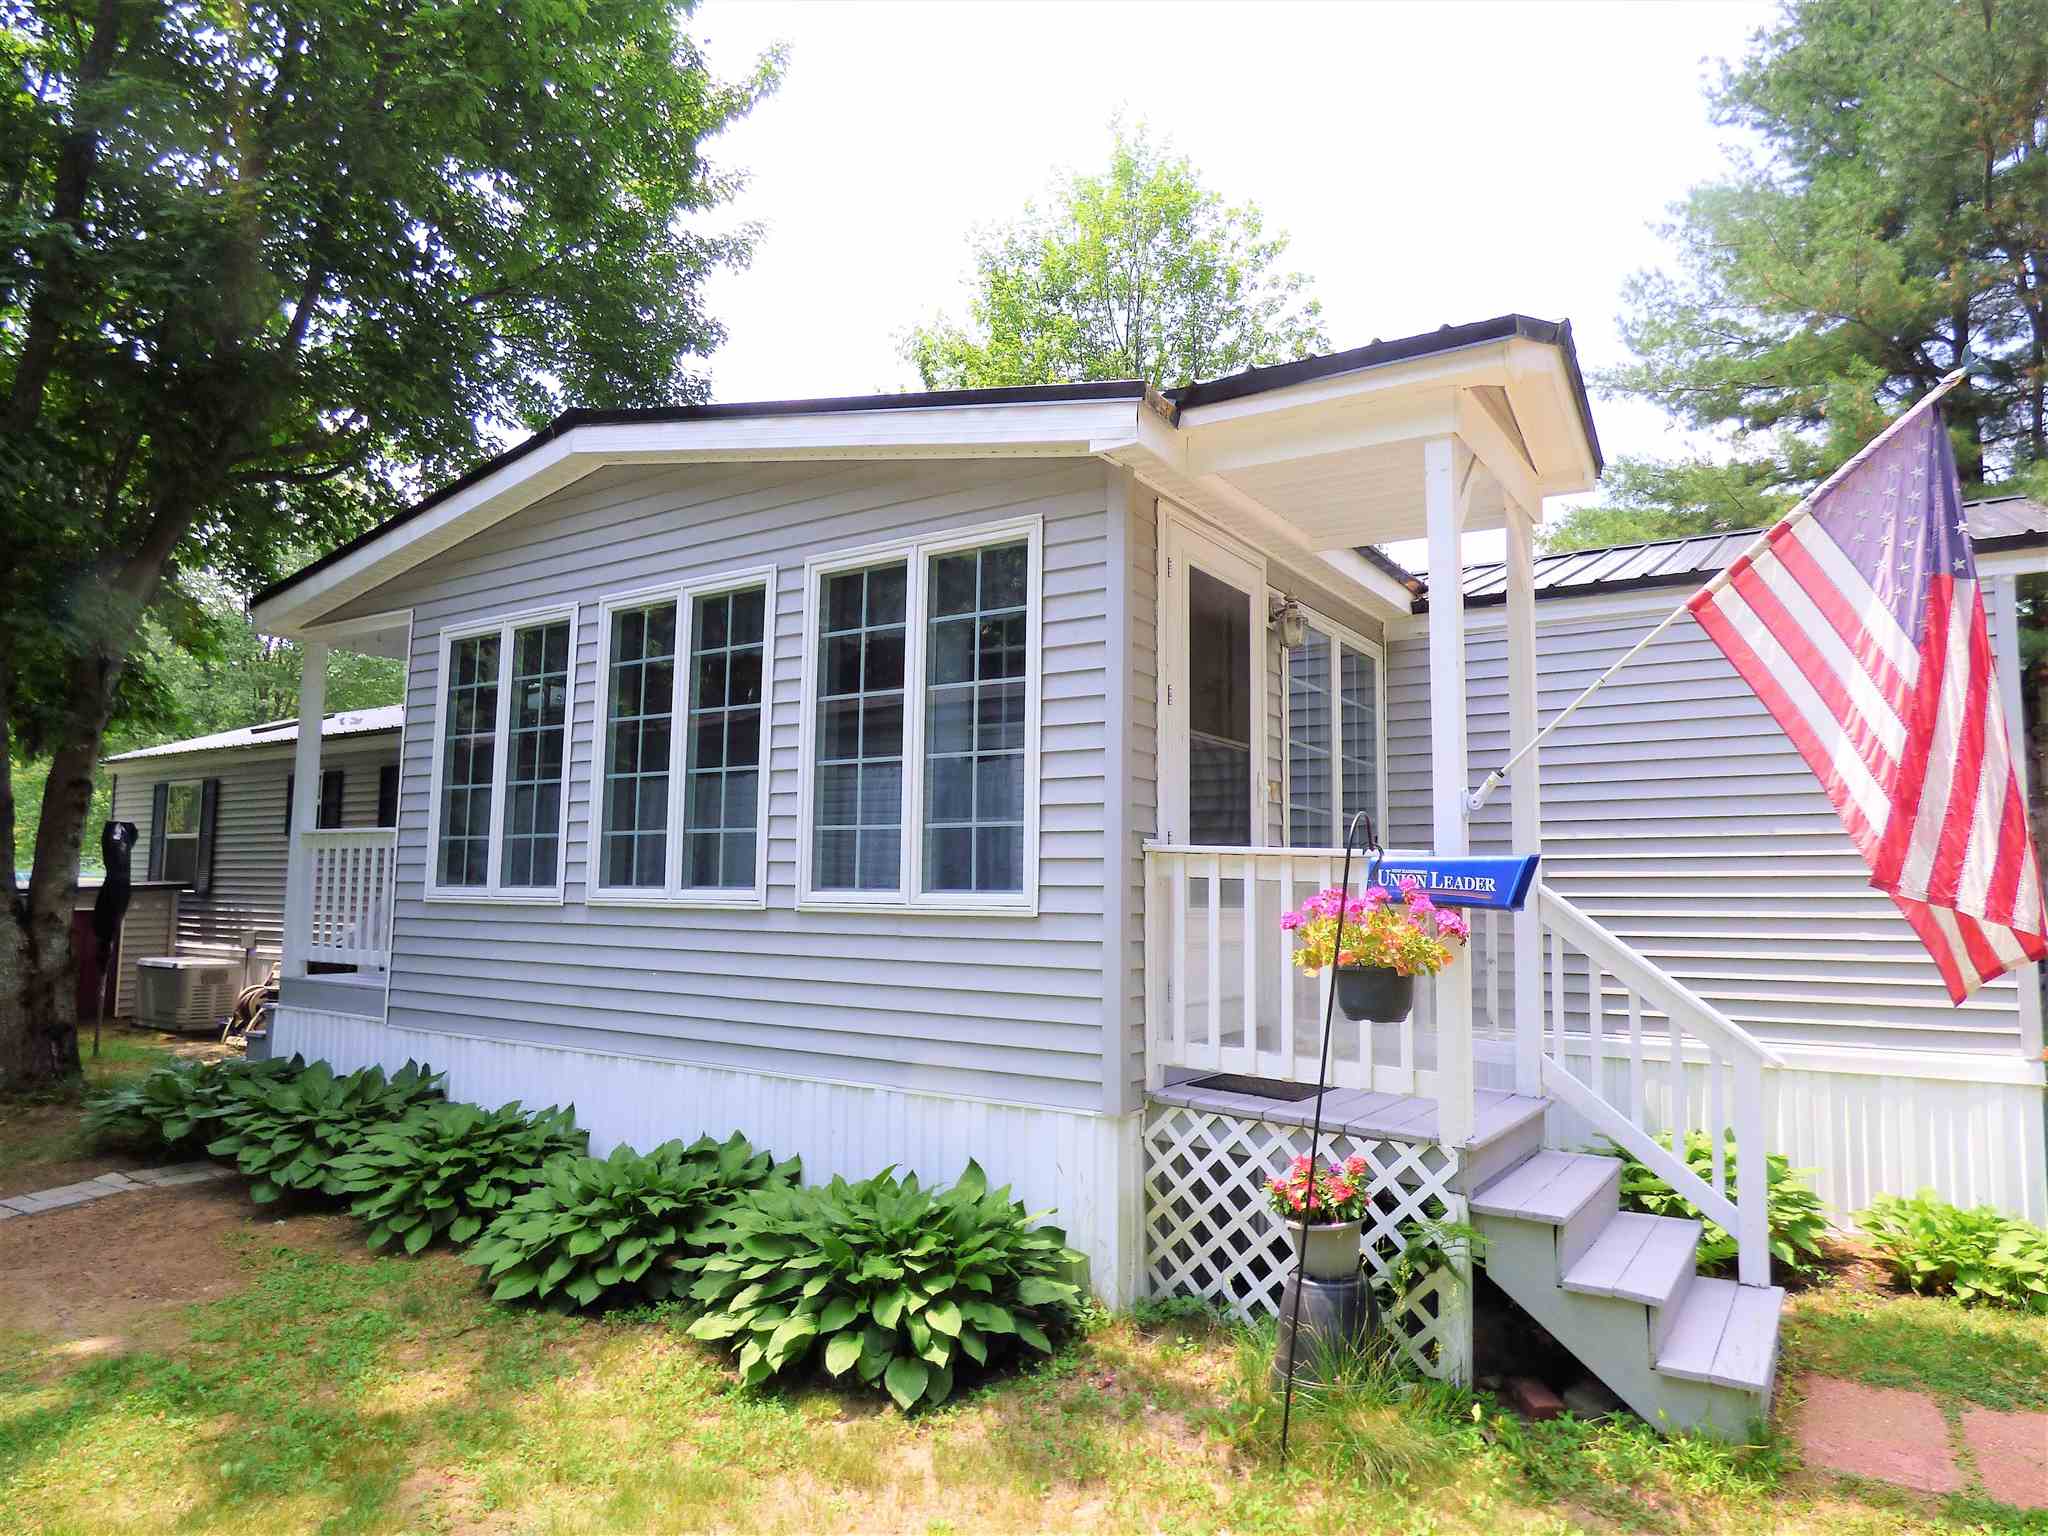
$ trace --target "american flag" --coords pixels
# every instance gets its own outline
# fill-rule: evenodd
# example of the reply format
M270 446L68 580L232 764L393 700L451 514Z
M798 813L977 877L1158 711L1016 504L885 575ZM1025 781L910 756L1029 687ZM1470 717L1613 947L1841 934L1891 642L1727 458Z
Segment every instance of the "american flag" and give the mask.
M1871 870L1871 885L1889 894L1929 950L1956 1003L2013 966L2048 954L2039 872L1996 686L1984 603L1964 522L1956 468L1938 407L1923 403L1854 468L1767 532L1763 541L1691 599L1687 607L1762 700L1814 771Z

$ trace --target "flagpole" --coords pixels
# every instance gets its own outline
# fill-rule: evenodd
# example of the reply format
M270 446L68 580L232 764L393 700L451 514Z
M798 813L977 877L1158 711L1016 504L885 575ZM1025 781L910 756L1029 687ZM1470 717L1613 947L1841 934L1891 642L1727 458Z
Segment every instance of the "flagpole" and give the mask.
M1766 551L1772 534L1779 526L1789 526L1811 515L1815 505L1830 490L1967 377L1967 365L1947 374L1907 412L1895 420L1747 547L1740 556L1724 565L1706 584L1637 641L1528 741L1492 772L1467 797L1468 813L1481 811L1516 765L1570 718L1596 692L1690 610L1690 604L1700 596L1717 592L1732 579L1736 567Z

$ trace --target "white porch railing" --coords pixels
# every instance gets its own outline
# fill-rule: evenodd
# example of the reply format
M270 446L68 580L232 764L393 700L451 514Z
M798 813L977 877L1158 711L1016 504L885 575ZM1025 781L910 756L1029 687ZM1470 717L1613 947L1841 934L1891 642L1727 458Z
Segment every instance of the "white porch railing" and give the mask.
M1310 979L1293 968L1293 937L1279 927L1280 915L1317 891L1337 884L1344 863L1341 850L1255 849L1155 845L1146 849L1145 927L1148 1082L1159 1087L1168 1068L1181 1067L1314 1083L1331 973ZM1336 1015L1331 1044L1329 1079L1335 1085L1435 1098L1442 1089L1428 1024L1428 982L1417 983L1417 1012L1398 1025L1361 1026ZM1363 859L1353 856L1352 883L1363 879Z
M1637 1157L1738 1240L1738 1278L1746 1285L1769 1285L1764 1068L1785 1064L1772 1050L1545 885L1535 897L1548 951L1548 1017L1540 1063L1544 1089L1555 1101ZM1711 1177L1703 1180L1683 1159L1686 1136L1691 1129L1705 1132L1712 1146ZM1725 1139L1731 1130L1736 1142L1735 1194L1730 1196ZM1623 1010L1610 1018L1609 981L1618 984ZM1657 1130L1670 1130L1676 1152L1658 1143ZM1572 995L1581 977L1586 986L1581 1007Z
M1764 1072L1782 1059L1718 1010L1551 890L1540 886L1533 898L1548 960L1543 996L1516 1008L1513 965L1501 946L1512 923L1491 912L1472 912L1472 940L1461 965L1473 993L1473 1033L1509 1040L1518 1026L1535 1034L1527 1059L1538 1059L1543 1091L1588 1129L1571 1134L1574 1146L1601 1135L1626 1148L1738 1240L1738 1277L1746 1284L1769 1284ZM1342 851L1153 845L1145 851L1145 939L1148 1084L1161 1087L1168 1069L1185 1068L1314 1083L1330 977L1305 978L1292 966L1292 937L1278 927L1281 913L1340 878ZM1360 1025L1335 1016L1328 1079L1337 1086L1438 1098L1473 1090L1440 1073L1429 982L1418 981L1415 1012L1397 1025ZM1710 1176L1702 1179L1683 1159L1684 1140L1690 1130L1705 1131L1713 1148ZM1737 1143L1732 1193L1725 1139L1731 1130ZM1363 876L1362 862L1353 858L1353 887ZM1655 1138L1672 1131L1675 1152Z
M310 900L306 955L309 960L378 969L388 969L396 831L387 828L309 830L300 834L299 856L309 861Z

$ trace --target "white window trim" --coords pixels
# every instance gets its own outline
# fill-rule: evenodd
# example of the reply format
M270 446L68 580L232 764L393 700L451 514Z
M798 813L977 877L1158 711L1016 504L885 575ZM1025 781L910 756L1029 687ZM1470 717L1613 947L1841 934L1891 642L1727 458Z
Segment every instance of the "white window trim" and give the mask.
M1388 785L1386 694L1387 685L1385 648L1305 603L1298 604L1308 626L1322 631L1336 642L1372 657L1375 661L1376 797L1375 828L1383 842L1387 839ZM1292 799L1291 689L1287 659L1283 651L1278 671L1281 725L1281 830L1283 847L1291 835ZM1341 847L1344 836L1341 778L1333 778L1333 820L1331 848ZM1341 717L1332 717L1332 764L1341 758ZM1338 650L1333 645L1331 691L1333 702L1338 698L1337 685L1341 676ZM1288 595L1275 588L1268 589L1269 604Z
M488 621L444 627L439 638L439 668L433 724L425 899L431 902L561 906L565 889L575 701L578 686L579 604L572 603L526 610ZM555 879L552 886L505 887L500 884L509 745L514 630L566 620L569 627L567 691L565 705L561 816ZM443 886L438 876L441 832L445 809L442 787L452 648L457 641L494 634L500 638L497 718L495 722L491 820L487 858L488 880L484 886Z
M608 595L598 604L599 632L591 771L590 818L585 905L760 910L766 907L770 757L773 718L777 572L773 565L723 572L681 583L669 583ZM755 586L764 588L762 719L757 807L755 880L751 887L709 888L681 886L689 695L685 684L694 662L694 609L697 599ZM600 883L605 785L608 746L612 617L617 612L672 601L677 604L677 653L671 705L671 742L664 882L660 888L606 886Z
M198 870L198 848L204 829L205 808L204 799L204 780L166 780L165 805L165 824L162 830L161 872L167 870L170 862L170 845L173 841L192 843L194 850L191 873L183 877L180 883L190 886L196 881ZM188 833L171 833L170 828L170 799L176 789L190 787L196 796L194 831Z
M805 565L802 664L799 728L798 911L863 911L944 915L1038 916L1042 689L1043 517L1034 515L911 539L900 539L808 559ZM1023 873L1022 891L985 894L923 891L922 833L924 788L925 646L929 557L1016 540L1027 540ZM818 891L813 883L814 836L812 822L815 777L817 676L820 643L818 611L823 579L832 574L898 561L907 562L902 842L896 891Z

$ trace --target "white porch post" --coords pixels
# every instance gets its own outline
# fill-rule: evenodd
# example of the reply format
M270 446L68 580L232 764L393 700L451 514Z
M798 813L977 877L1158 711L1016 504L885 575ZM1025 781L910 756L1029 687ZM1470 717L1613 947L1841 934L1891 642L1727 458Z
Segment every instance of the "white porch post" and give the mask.
M294 789L291 809L281 973L285 977L305 977L311 925L312 864L301 842L302 833L316 826L320 791L321 755L328 649L324 642L308 641L302 643L303 668L299 694L298 732L294 760Z
M1541 508L1524 509L1510 502L1506 517L1506 634L1510 753L1519 751L1535 737L1538 722L1537 685L1538 674L1532 543ZM1525 908L1513 915L1514 1074L1517 1094L1540 1095L1543 1018L1541 926L1534 893ZM1532 750L1515 768L1510 781L1512 849L1519 853L1541 852L1540 750Z
M1431 760L1434 851L1441 856L1458 856L1469 852L1465 644L1461 579L1461 537L1465 511L1464 478L1472 459L1455 437L1443 436L1424 443L1425 509L1431 579L1429 598ZM1434 980L1432 1013L1437 1035L1439 1139L1447 1147L1462 1147L1470 1141L1474 1123L1471 976L1469 954Z

